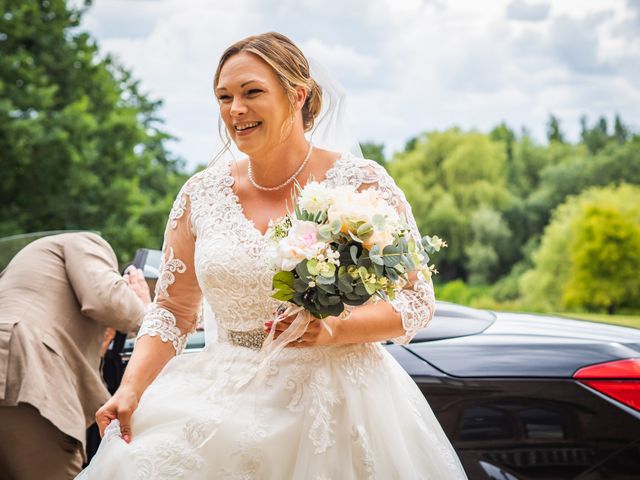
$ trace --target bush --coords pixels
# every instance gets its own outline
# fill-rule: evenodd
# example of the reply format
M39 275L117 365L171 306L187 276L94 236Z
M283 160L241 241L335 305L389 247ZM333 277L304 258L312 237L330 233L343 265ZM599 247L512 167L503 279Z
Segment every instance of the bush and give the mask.
M440 300L471 306L474 301L481 297L490 297L490 286L484 285L470 286L461 280L455 280L435 287L436 298Z

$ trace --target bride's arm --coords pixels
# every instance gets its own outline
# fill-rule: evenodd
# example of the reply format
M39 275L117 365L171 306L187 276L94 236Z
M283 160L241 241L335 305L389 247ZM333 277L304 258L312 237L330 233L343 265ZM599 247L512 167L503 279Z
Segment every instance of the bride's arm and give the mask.
M183 187L172 208L166 228L155 298L148 308L141 325L135 347L118 390L110 400L97 411L96 418L101 435L108 424L115 419L119 419L121 434L124 440L128 442L131 437L130 420L141 396L171 358L183 350L188 334L194 330L199 316L202 295L196 278L194 265L195 235L191 217L189 192L193 178Z

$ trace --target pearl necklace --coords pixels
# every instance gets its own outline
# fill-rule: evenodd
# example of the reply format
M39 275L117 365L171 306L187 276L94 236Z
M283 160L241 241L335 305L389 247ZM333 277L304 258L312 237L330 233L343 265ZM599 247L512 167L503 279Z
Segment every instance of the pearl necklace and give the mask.
M257 189L264 191L275 191L280 189L291 183L301 172L309 161L313 148L313 146L310 142L309 149L303 161L295 172L282 183L278 185L271 187L267 187L260 185L254 180L252 172L251 160L249 157L248 166L248 176L249 180L253 186Z

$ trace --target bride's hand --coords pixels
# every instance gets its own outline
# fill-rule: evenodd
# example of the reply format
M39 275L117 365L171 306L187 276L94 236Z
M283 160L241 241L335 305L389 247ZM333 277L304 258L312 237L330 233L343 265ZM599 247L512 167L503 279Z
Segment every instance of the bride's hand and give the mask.
M131 426L131 417L138 404L138 399L134 392L126 389L118 389L111 399L106 402L96 413L96 422L98 426L101 438L107 426L115 419L119 420L120 426L120 432L122 437L125 442L130 443L132 437Z
M292 342L287 345L289 347L303 347L325 345L332 345L337 343L337 330L340 320L339 318L331 316L324 319L324 321L332 331L331 335L323 325L323 321L315 319L310 322L304 334L299 339ZM296 315L291 315L278 322L275 327L275 332L274 337L276 338L289 327L296 317ZM273 326L273 321L270 320L265 323L265 330L268 334Z

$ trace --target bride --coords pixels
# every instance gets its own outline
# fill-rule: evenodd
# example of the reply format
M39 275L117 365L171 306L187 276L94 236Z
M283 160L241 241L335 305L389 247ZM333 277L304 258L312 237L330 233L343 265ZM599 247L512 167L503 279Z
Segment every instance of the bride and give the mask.
M224 51L215 74L214 88L228 136L248 158L240 161L221 160L190 178L180 192L169 215L155 300L142 323L136 346L119 390L95 415L103 440L95 457L78 479L138 478L143 479L462 479L467 478L453 449L416 384L378 342L389 339L404 344L433 317L434 300L431 282L420 275L392 302L380 301L355 308L348 319L327 318L332 335L314 321L301 338L280 352L262 371L259 381L241 382L258 369L261 347L279 303L270 296L273 271L267 256L269 222L286 214L295 182L304 185L311 177L331 187L348 184L361 188L377 188L392 206L405 213L417 238L418 232L405 197L381 166L345 151L336 152L315 147L306 139L322 109L323 89L311 76L306 57L285 35L268 33L241 40ZM217 341L198 354L179 355L198 320L202 294L215 313L219 330ZM276 325L276 336L294 319L290 318Z

